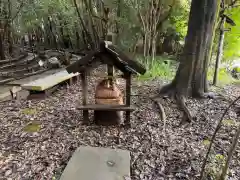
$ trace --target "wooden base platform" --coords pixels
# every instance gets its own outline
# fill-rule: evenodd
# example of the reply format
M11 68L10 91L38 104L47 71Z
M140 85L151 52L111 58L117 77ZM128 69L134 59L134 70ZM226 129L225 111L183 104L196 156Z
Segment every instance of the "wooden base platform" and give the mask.
M135 110L135 108L131 106L121 105L105 105L94 104L90 105L78 106L77 109L82 110L97 110L112 111L130 111L130 112Z
M94 123L98 125L107 126L113 126L123 124L130 127L130 113L136 109L132 106L124 105L109 105L93 104L89 104L87 105L82 105L77 107L78 110L82 110L83 112L83 116L84 124L88 124L89 122L89 110L94 110ZM126 113L126 116L124 121L123 119L123 111L127 112Z

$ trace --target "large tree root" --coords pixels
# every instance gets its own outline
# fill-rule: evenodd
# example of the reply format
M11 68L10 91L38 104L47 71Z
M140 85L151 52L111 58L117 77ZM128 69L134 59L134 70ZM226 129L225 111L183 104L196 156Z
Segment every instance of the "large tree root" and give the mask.
M155 103L158 108L160 112L160 117L164 124L163 128L164 134L165 137L166 133L166 116L165 111L163 106L160 102L160 99L158 98L151 98L154 103Z
M181 125L183 124L192 122L193 119L195 119L195 115L194 117L191 112L188 108L186 104L186 99L184 95L182 95L177 91L174 83L171 83L163 87L160 91L160 96L164 96L168 95L170 98L174 98L176 101L181 111L183 111L183 116L181 121L180 124Z
M177 103L178 103L179 107L183 112L182 122L181 120L180 125L185 124L183 123L188 123L193 122L191 121L197 117L193 116L191 112L188 108L186 104L186 98L183 96L176 93L175 95Z

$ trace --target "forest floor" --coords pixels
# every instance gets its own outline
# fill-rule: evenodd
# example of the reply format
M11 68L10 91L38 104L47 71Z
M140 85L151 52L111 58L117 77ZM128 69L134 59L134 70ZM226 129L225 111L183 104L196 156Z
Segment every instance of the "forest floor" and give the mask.
M194 122L186 126L179 126L182 116L176 105L170 99L163 99L162 103L165 109L167 117L166 122L166 133L163 129L164 122L160 119L159 110L153 103L149 97L157 95L160 87L164 82L156 79L149 81L139 81L133 80L132 93L132 104L136 105L136 110L132 114L131 121L132 127L128 129L122 129L120 135L120 142L117 144L117 133L116 128L101 128L95 125L85 126L81 124L82 120L81 112L75 109L76 105L81 101L81 88L80 84L76 84L58 91L50 97L44 100L32 100L16 102L6 102L0 104L0 117L1 121L0 132L0 179L24 180L57 179L63 170L72 154L80 145L111 147L125 149L131 151L131 158L132 180L191 179L197 179L213 131L223 112L229 104L231 100L240 95L240 86L227 86L221 89L215 89L219 92L224 95L224 98L214 99L189 99L187 104L191 111L196 114L197 118ZM213 174L220 168L221 161L224 160L232 138L239 123L239 115L237 118L237 108L231 108L224 119L224 124L219 133L212 152L210 162L207 171ZM229 173L229 179L236 180L240 179L240 145L234 154ZM39 125L36 132L26 132L26 125L32 122ZM93 94L96 78L91 76L90 83L89 94ZM120 85L124 86L123 81ZM93 102L93 95L91 99Z

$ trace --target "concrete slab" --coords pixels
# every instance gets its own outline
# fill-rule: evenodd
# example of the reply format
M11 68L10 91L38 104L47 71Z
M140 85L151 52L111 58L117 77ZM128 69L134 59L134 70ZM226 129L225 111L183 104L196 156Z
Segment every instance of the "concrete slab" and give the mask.
M43 78L50 75L58 72L63 71L63 69L51 69L53 70L49 70L44 72L40 74L35 75L21 79L9 82L9 83L6 84L10 85L18 85L18 86L29 83L30 82Z
M29 82L25 84L23 84L20 86L24 89L36 91L43 91L50 88L75 76L79 75L79 73L73 73L69 74L66 70L62 70L62 71L52 74L36 80Z
M61 180L130 180L130 152L125 150L105 148L84 146L81 146L76 150L65 169L60 179Z

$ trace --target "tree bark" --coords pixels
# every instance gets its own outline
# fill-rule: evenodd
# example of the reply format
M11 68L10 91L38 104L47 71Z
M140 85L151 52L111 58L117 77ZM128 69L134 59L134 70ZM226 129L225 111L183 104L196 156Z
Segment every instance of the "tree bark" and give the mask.
M9 54L11 55L13 51L13 44L12 29L12 8L11 10L12 6L11 2L12 1L8 0L8 15L7 24L7 28L8 32L7 30L8 45Z
M3 36L4 38L3 33L4 35L3 29L1 29L2 28L0 25L0 61L1 60L5 59L5 54L4 45L4 41L3 38L4 40ZM0 23L1 25L1 21Z
M4 32L3 21L4 20L0 19L0 60L1 60L5 59L5 55L4 42ZM3 16L3 9L2 11L3 7L3 2L4 1L0 0L0 15Z
M213 85L217 85L217 80L218 76L219 66L220 65L223 53L224 37L225 28L224 30L225 25L224 27L225 21L225 17L223 17L221 18L220 29L220 33L218 47L216 60L215 64L215 68L213 80Z
M180 63L176 75L171 84L166 86L161 89L160 93L170 93L175 95L180 105L184 112L184 120L191 121L192 117L190 111L186 107L185 103L185 99L187 96L198 97L203 97L206 89L207 68L209 53L212 51L209 51L209 47L211 47L212 40L212 36L214 33L215 21L218 14L218 6L220 6L220 0L192 0L189 18L188 26L188 30L185 42L183 53L180 58Z

